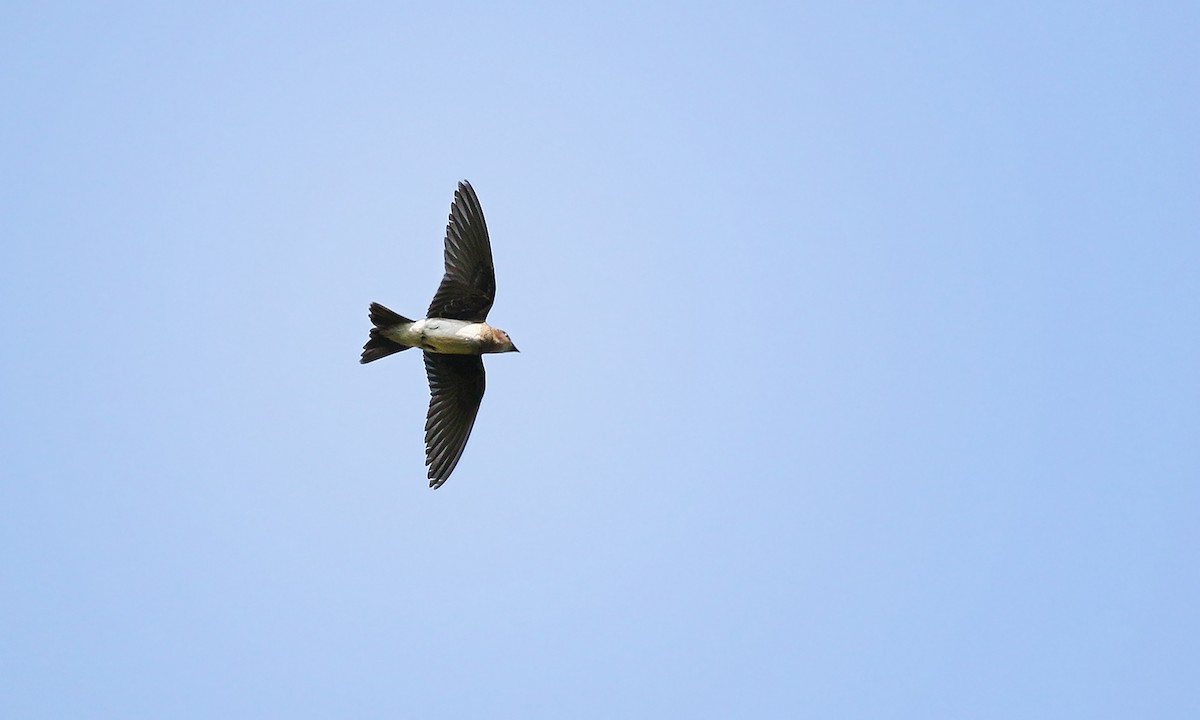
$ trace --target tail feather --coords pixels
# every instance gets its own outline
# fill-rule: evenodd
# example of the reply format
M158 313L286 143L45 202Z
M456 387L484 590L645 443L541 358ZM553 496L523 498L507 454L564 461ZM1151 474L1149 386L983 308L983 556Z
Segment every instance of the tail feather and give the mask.
M413 321L379 304L374 302L370 304L369 316L374 326L386 328L400 324L413 322Z
M400 344L384 336L381 330L412 321L377 303L371 303L369 315L374 327L370 331L370 338L364 346L360 362L364 364L410 348L411 346Z

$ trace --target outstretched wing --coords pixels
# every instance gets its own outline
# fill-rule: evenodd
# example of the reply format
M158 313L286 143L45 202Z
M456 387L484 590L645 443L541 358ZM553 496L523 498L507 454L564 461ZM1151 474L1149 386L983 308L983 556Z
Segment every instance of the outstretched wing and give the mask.
M438 317L476 322L484 321L494 301L495 287L494 270L489 238L481 206L474 190L468 182L462 181L458 186L450 211L444 246L445 274L427 312L427 317Z
M424 356L431 396L426 425L426 463L429 467L428 474L431 488L440 487L452 473L462 454L472 429L485 389L485 374L482 357L478 355L454 355L425 352Z

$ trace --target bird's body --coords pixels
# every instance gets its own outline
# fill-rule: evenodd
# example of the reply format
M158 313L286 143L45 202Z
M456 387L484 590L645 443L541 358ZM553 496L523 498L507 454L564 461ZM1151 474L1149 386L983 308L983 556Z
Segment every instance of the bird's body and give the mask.
M420 348L426 351L445 354L477 354L507 351L504 332L483 322L474 322L445 318L427 318L382 329L382 334L389 339L407 346Z
M479 201L469 182L460 182L451 210L444 245L445 273L425 318L414 321L373 302L370 307L371 331L360 361L364 364L413 347L422 348L431 394L426 423L426 461L431 488L441 487L458 463L474 423L485 390L485 375L481 354L517 351L507 333L484 322L494 298L495 284L490 242Z

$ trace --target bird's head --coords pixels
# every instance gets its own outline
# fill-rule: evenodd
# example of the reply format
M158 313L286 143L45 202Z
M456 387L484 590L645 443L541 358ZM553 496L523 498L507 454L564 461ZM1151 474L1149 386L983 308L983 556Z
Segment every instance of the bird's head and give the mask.
M518 348L514 344L509 336L506 332L501 330L499 334L501 342L501 348L500 352L519 352Z
M483 332L483 338L485 345L484 352L494 353L519 352L509 336L506 332L498 328L486 326Z

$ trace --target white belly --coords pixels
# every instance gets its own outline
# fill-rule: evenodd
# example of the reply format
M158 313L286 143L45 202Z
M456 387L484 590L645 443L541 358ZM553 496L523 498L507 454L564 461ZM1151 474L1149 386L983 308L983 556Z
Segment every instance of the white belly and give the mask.
M393 329L387 333L388 337L403 344L438 353L455 354L479 354L481 347L481 332L484 324L466 321L440 318L429 318L416 321L409 325Z

